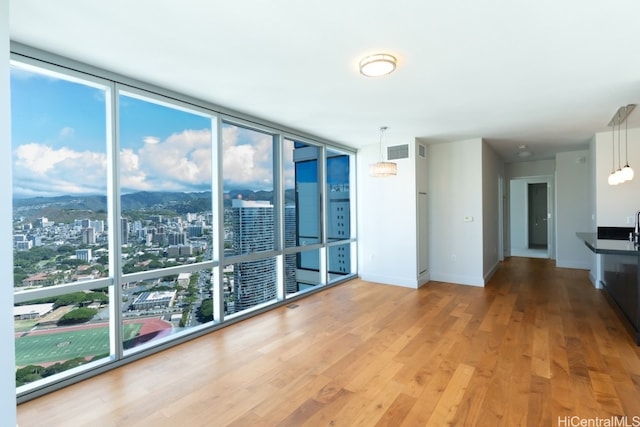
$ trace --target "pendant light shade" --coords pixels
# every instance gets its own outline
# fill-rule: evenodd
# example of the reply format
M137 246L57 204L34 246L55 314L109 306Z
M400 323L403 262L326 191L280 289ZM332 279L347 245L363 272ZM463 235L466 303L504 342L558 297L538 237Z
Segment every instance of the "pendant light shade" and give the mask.
M386 125L385 126L380 127L380 138L379 143L380 157L380 161L371 165L370 168L370 175L374 177L386 177L393 176L397 175L397 164L393 162L384 161L382 154L382 138L384 133L387 129Z
M397 175L397 164L392 162L379 162L371 165L371 175L375 177L384 177L393 176Z

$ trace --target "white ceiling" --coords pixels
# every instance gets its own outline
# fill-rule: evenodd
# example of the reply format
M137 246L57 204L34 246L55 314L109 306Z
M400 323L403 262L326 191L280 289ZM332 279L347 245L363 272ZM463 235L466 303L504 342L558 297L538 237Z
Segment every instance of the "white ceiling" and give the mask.
M353 147L379 143L379 126L389 126L384 138L385 144L403 144L419 137L430 143L484 137L506 161L515 161L519 145L526 144L534 154L530 159L550 158L554 152L583 148L594 133L605 130L609 121L620 105L640 102L640 0L395 0L334 0L312 1L288 0L179 0L10 0L10 39L119 73ZM397 56L399 63L395 73L378 79L361 76L356 66L363 56L382 52ZM629 117L629 127L640 127L640 107Z

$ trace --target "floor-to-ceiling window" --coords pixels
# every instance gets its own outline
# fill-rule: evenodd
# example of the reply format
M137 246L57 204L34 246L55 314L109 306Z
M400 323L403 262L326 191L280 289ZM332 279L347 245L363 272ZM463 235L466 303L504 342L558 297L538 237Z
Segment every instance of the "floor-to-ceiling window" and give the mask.
M81 64L69 69L64 58L58 66L14 54L11 71L13 180L13 232L17 392L20 399L55 389L59 383L99 372L162 347L211 330L355 274L352 199L354 153L260 123L248 117L219 114L216 107L187 97L163 95L163 89L119 81L107 72L83 73Z
M285 247L287 251L284 257L285 261L285 281L287 294L294 294L318 287L324 283L320 274L321 253L319 246L323 242L321 218L322 214L320 181L322 150L319 146L289 139L284 139L285 205Z
M333 149L327 149L326 166L326 173L327 225L328 257L328 283L333 282L353 273L353 269L351 252L356 248L349 240L352 232L352 216L351 212L353 203L351 196L351 176L353 165L353 159L348 153Z
M224 279L224 315L230 316L277 300L279 283L276 252L276 213L274 185L274 169L276 138L272 133L247 127L225 121L222 126L222 165L225 257L228 261L224 269L226 273Z
M117 140L118 146L115 167L118 171L116 222L121 227L115 236L119 252L117 269L121 276L116 275L122 308L121 340L125 354L154 345L156 341L211 321L207 301L211 292L211 266L205 262L213 259L213 230L212 191L214 167L212 149L215 140L216 116L199 109L165 98L129 88L118 88L117 98L118 112Z
M110 327L110 309L113 281L109 280L109 266L115 256L109 237L110 228L107 201L109 190L108 167L112 137L109 127L111 120L111 88L107 83L73 73L63 73L16 64L11 69L12 144L13 162L13 236L14 258L13 285L15 291L16 379L18 390L27 383L52 381L66 371L81 365L108 361L112 354Z

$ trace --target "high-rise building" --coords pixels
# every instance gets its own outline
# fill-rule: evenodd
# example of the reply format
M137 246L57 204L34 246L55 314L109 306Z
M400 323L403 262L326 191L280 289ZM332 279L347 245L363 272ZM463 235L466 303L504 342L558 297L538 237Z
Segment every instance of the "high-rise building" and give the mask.
M42 237L38 235L30 235L28 238L31 243L32 241L32 246L41 246L42 244Z
M170 232L168 235L168 244L171 245L184 245L187 241L187 237L186 233L182 232Z
M164 228L160 227L153 235L153 237L152 242L157 245L160 246L164 246L168 244L168 238Z
M284 218L284 239L285 247L293 247L297 246L296 213L296 206L291 204L285 205ZM286 254L284 258L284 273L285 289L287 294L299 292L298 289L296 276L297 254Z
M49 221L47 217L39 217L41 218L36 218L35 223L36 227L42 228L46 227L50 227L54 225L53 221Z
M350 212L349 189L348 185L336 185L331 187L328 196L328 215L329 217L327 231L329 240L342 240L350 238ZM328 267L329 273L345 274L350 273L351 267L349 245L331 246L328 252Z
M91 260L92 256L92 250L90 249L77 249L76 252L76 258L83 261L88 262Z
M201 237L203 234L203 226L201 225L191 225L187 227L188 238L189 237L190 238Z
M82 235L82 240L83 244L95 244L96 242L95 231L92 227L88 227L83 230Z
M95 229L95 233L104 233L105 229L104 222L104 220L93 220L95 221L91 221L89 226Z
M30 249L34 246L33 245L32 241L29 240L23 241L14 242L14 248L19 251L25 251Z
M89 227L91 223L91 220L89 219L76 219L74 222L74 226L75 226L82 229Z
M293 159L295 166L296 245L305 246L322 242L321 225L321 206L319 176L319 168L320 150L315 146L295 142L294 148ZM296 254L295 282L288 282L287 292L296 292L319 285L322 281L320 277L320 256L319 251L304 251Z
M233 228L234 234L233 238L234 254L240 255L273 250L275 241L274 228L274 212L273 205L266 201L247 201L236 199L232 200L233 219ZM258 304L272 300L277 297L277 276L276 259L271 257L263 259L235 264L233 275L234 311L238 312L252 307Z
M126 218L121 218L121 244L128 244L129 224L128 219Z

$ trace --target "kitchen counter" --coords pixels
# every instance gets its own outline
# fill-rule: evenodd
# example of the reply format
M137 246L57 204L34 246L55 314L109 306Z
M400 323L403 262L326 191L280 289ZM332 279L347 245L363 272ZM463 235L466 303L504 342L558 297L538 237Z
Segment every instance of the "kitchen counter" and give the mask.
M639 246L628 240L598 239L596 233L579 232L575 234L579 239L583 240L587 247L593 252L597 254L631 255L640 255L640 251Z
M640 345L640 251L638 245L628 240L599 239L597 233L576 233L577 237L581 239L590 250L596 254L598 267L598 287L604 289L614 304L622 313L633 330L636 344Z

